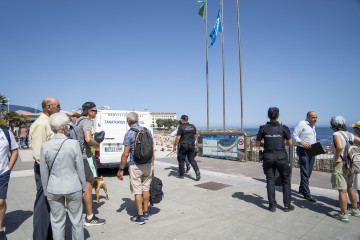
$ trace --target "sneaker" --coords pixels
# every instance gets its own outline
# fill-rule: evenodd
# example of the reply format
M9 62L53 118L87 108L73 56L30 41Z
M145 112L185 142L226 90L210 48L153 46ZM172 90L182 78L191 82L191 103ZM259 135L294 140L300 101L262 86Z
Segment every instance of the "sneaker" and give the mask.
M149 212L143 212L143 215L145 220L149 220Z
M139 224L140 225L146 224L145 223L145 221L144 216L140 216L138 215L130 218L131 221Z
M358 209L349 208L347 211L347 213L352 215L353 216L360 217L360 210Z
M284 212L289 212L294 210L296 208L292 205L287 206L289 207L284 207Z
M347 223L349 222L348 214L345 214L340 212L336 214L335 213L334 217L339 220L344 222Z
M270 212L276 212L276 206L272 205L274 206L269 206L268 209Z
M106 223L106 220L105 219L101 219L97 217L94 214L91 220L88 220L86 215L85 219L85 221L84 225L87 226L97 226L102 225Z
M186 172L189 172L190 170L190 164L187 164L186 167Z
M178 175L178 177L176 178L183 179L184 179L184 175Z
M199 181L201 177L200 174L199 170L197 173L196 171L196 181Z

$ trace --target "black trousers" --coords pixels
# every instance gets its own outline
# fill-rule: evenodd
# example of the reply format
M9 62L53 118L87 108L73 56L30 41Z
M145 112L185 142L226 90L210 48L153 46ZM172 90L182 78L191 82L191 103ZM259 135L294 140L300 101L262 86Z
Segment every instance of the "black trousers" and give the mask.
M267 193L270 206L276 206L275 189L275 170L277 169L280 174L282 182L283 190L283 202L285 207L290 206L291 200L291 186L290 177L291 169L288 162L287 155L285 151L280 151L276 152L264 152L263 165L263 169L266 176L267 184Z
M185 171L185 159L187 155L188 159L189 162L192 166L195 172L198 172L199 170L198 166L195 160L195 148L194 143L186 143L184 144L180 144L180 146L178 150L178 155L179 169L179 173L180 175L184 175Z
M40 165L35 162L34 165L34 171L37 190L37 192L34 206L33 223L33 239L36 240L42 240L51 239L52 237L51 225L50 218L50 207L46 197L45 196L43 190L40 173Z

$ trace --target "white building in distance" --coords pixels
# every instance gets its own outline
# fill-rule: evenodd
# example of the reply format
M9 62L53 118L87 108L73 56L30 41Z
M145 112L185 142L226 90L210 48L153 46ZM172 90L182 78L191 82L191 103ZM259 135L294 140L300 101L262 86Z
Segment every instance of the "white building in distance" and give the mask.
M176 113L165 113L153 112L152 114L151 112L152 120L152 124L154 128L157 128L158 127L156 121L158 119L172 119L177 120L177 116Z

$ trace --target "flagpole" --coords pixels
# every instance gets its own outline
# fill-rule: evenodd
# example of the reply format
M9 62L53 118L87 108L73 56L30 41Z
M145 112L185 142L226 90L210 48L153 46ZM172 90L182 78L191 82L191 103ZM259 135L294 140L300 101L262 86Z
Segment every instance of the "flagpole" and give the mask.
M207 130L209 130L209 90L208 73L208 46L207 33L208 35L207 28L207 1L205 4L205 31L206 49L206 79L207 97Z
M240 80L240 89L241 107L241 131L243 131L243 99L242 82L242 76L241 59L241 55L240 38L240 29L239 12L239 4L238 0L237 1L237 13L238 31L238 39L239 57L239 62Z
M225 131L226 126L225 123L225 71L224 54L224 27L223 10L223 0L221 0L221 17L222 35L222 58L223 76L223 130Z

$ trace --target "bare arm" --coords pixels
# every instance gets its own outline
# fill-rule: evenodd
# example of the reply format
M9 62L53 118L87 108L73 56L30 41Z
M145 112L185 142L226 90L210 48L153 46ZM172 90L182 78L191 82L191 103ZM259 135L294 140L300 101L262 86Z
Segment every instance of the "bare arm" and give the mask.
M262 147L265 145L260 141L256 141L256 146L258 147Z
M176 150L176 148L180 140L181 136L177 136L175 140L173 148L173 152L177 151Z
M95 147L99 147L101 145L98 143L92 138L91 133L90 131L85 131L84 133L85 141L91 146Z
M360 138L356 136L354 136L354 141L355 145L357 145L360 149Z
M119 180L123 180L123 171L124 173L123 169L125 168L126 164L129 154L130 150L130 146L125 146L124 152L123 153L121 157L121 160L120 167L122 170L119 169L118 174L117 172L117 176ZM154 160L154 155L153 158Z
M292 147L292 139L288 139L290 140L286 140L286 145L290 147L291 145Z
M10 151L11 155L8 167L9 167L9 170L12 171L13 167L15 164L17 160L18 156L18 149L15 149Z
M334 160L333 162L335 166L337 164L335 163L341 162L340 156L343 150L342 142L340 136L336 135L333 135L336 147L335 152Z

